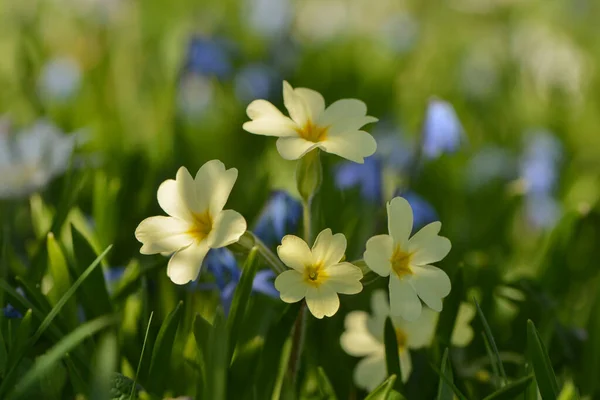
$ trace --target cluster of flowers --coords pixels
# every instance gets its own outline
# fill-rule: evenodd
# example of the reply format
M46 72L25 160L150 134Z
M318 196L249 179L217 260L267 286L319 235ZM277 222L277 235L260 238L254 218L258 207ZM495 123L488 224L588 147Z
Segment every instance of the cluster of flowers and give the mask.
M442 260L451 250L451 241L439 235L441 222L430 223L411 236L413 228L413 212L408 200L396 196L387 204L388 234L374 236L367 241L364 262L371 271L383 277L389 277L389 300L378 290L372 297L374 315L371 319L363 312L349 313L346 320L346 332L342 337L342 345L349 354L368 357L357 367L355 379L359 386L371 388L385 378L385 366L382 347L383 321L390 314L396 329L405 379L410 371L410 356L406 349L422 347L430 343L438 314L442 309L442 299L450 293L451 283L446 273L431 264ZM220 160L206 162L193 177L184 166L179 169L174 180L167 180L160 185L157 196L159 204L168 215L147 218L139 224L134 236L142 243L141 253L170 255L166 274L175 283L181 285L197 279L203 262L209 250L222 248L240 241L247 229L246 219L238 212L224 208L238 176L237 168L227 169ZM278 137L277 148L281 156L288 160L317 159L320 151L334 154L359 164L376 151L376 140L361 127L378 119L367 115L367 106L357 99L342 99L326 108L324 99L318 92L304 88L293 88L284 81L283 96L289 117L280 112L273 104L265 100L255 100L246 108L250 120L243 125L244 130L254 134ZM273 268L276 274L275 286L282 301L292 303L304 300L311 313L317 318L333 316L339 309L339 294L356 294L362 291L363 270L353 263L345 261L347 243L345 235L326 229L318 234L311 249L306 241L294 235L285 235L277 249L277 256L288 269ZM464 310L460 319L466 326L474 313ZM313 195L321 182L312 186Z

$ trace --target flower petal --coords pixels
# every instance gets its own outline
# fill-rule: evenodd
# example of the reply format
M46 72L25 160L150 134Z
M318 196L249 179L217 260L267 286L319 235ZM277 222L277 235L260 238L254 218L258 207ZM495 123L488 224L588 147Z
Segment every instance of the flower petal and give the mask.
M319 143L315 143L311 142L299 137L282 137L277 140L276 145L281 157L287 160L296 160L302 157L307 153L312 150L318 147L321 147Z
M338 293L345 294L355 294L361 292L363 287L360 281L363 277L362 272L359 268L347 262L337 264L328 266L325 267L324 271L327 275L327 279L325 285L329 287Z
M287 270L277 276L274 283L276 289L279 291L281 300L287 303L294 303L299 301L305 297L308 287L304 282L302 274L294 270Z
M400 316L408 321L413 321L419 318L422 307L421 303L414 288L408 281L408 279L399 279L395 274L391 274L389 284L390 302L391 314L395 316Z
M326 285L322 285L318 287L308 287L306 294L306 302L310 311L316 318L321 319L325 316L331 317L338 311L340 303L337 293Z
M322 95L318 92L314 90L306 88L296 88L294 90L297 96L301 98L305 105L309 119L313 122L317 120L320 115L324 112L325 108L325 101Z
M260 135L281 137L292 136L297 136L297 131L298 127L296 123L282 113L272 104L265 100L255 100L249 104L246 111L248 116L252 121L244 122L243 129L251 133Z
M466 347L472 340L474 336L474 331L470 324L476 313L475 307L469 303L461 303L454 328L452 333L451 340L452 345L459 347Z
M388 229L390 234L393 238L395 244L399 244L402 250L406 251L410 234L412 230L413 222L413 214L412 209L407 200L401 197L395 197L387 204L388 224Z
M172 281L176 284L181 285L185 284L196 279L200 271L203 260L209 249L206 239L198 243L194 243L191 245L174 253L169 262L167 268L167 274Z
M386 377L385 351L377 354L367 357L358 362L354 371L353 376L354 381L357 386L370 392L374 390L377 386L383 382Z
M294 235L287 235L283 237L282 242L277 248L277 252L279 257L285 265L299 272L303 272L305 265L312 264L312 253L305 241Z
M160 207L169 215L176 218L187 221L192 222L193 218L190 210L181 194L179 187L182 183L182 181L177 182L176 180L170 179L163 182L158 188L157 197Z
M390 260L393 253L393 238L389 235L377 235L369 239L366 244L366 250L363 256L364 260L369 268L380 276L389 276L392 268Z
M311 110L308 103L305 100L287 81L283 81L283 94L284 104L292 120L300 127L304 127L311 119Z
M176 218L161 216L155 216L144 219L138 226L135 232L135 238L143 244L140 250L140 254L154 254L166 252L171 253L188 246L194 239L187 233L189 229L189 224Z
M433 310L439 312L442 310L442 303L441 299L447 296L451 290L451 283L447 274L439 268L429 265L417 266L413 267L413 274L410 280L411 283L420 298Z
M219 214L223 209L227 201L238 175L238 171L236 168L226 169L224 164L219 160L212 160L205 163L198 171L194 180L197 200L200 210L203 212L208 209L213 218Z
M384 333L385 321L389 315L390 317L389 295L384 289L376 289L371 296L371 307L372 313L367 321L367 326L370 333L379 340L383 342L384 338Z
M325 140L320 143L320 147L325 151L339 156L360 164L364 163L364 158L368 157L375 153L377 146L376 142L372 135L364 131L356 130L352 131L347 131L336 133L329 130Z
M358 357L364 356L378 352L384 351L384 345L371 334L367 328L368 313L362 311L352 311L346 315L345 322L345 330L340 339L340 343L342 348L347 354Z
M246 222L243 216L234 210L222 210L214 220L213 223L212 229L208 237L208 241L211 248L218 248L227 246L238 241L241 236L243 235L247 228Z
M411 265L423 265L433 263L441 260L451 251L451 243L449 239L441 236L426 236L417 238L417 240L413 242L414 236L409 243L409 251L414 251L411 261ZM410 250L412 246L413 250Z
M365 103L356 99L341 99L331 104L320 116L316 122L318 126L330 126L330 134L337 134L352 131L358 131L366 124L378 121L378 119L370 116L366 116L367 108Z
M440 314L427 307L423 307L421 314L417 320L413 321L407 321L400 318L393 318L394 325L405 333L407 340L406 344L409 349L417 349L429 346L433 339L439 315Z
M344 255L346 249L347 243L345 236L341 233L333 235L331 229L327 228L319 233L312 247L313 263L321 263L325 266L336 264L341 260Z
M400 361L402 378L403 382L407 382L410 375L412 371L412 362L410 353L411 352L407 349L402 350L399 355Z

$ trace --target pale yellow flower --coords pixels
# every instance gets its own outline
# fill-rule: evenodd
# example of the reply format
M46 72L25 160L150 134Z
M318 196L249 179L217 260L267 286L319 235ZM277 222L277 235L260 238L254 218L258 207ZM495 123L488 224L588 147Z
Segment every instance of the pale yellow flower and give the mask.
M139 252L143 254L173 254L168 264L167 274L175 284L185 284L197 278L204 258L210 249L224 247L236 242L246 230L247 225L243 216L234 210L223 210L238 175L237 169L233 168L227 170L220 160L213 160L204 164L193 178L185 167L179 168L175 180L170 179L161 184L157 194L159 205L169 216L154 216L143 220L136 229L135 236L143 245Z
M287 303L297 302L305 298L309 310L317 318L334 315L339 307L338 293L345 294L356 294L362 290L362 285L360 281L363 275L359 268L350 263L340 261L344 255L347 243L344 235L340 233L333 235L331 229L325 229L318 235L311 250L305 241L294 235L287 235L282 239L282 243L277 249L278 254L283 263L292 269L283 272L274 280L275 287L280 293L281 299Z
M284 104L289 113L290 117L285 116L272 104L265 100L255 100L247 107L247 114L251 121L244 123L243 129L254 134L278 137L277 148L283 158L289 160L297 160L313 149L320 149L358 163L364 163L364 158L373 154L377 147L374 138L368 133L360 129L366 124L376 122L376 118L366 115L367 107L362 101L355 99L343 99L335 102L326 108L323 96L319 93L313 90L305 88L293 88L284 80L283 87Z

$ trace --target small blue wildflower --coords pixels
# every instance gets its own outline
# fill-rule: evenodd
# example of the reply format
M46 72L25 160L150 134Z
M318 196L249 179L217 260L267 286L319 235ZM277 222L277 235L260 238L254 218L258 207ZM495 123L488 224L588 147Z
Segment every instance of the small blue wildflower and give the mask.
M520 166L520 174L527 184L527 193L546 194L553 192L558 180L558 166L562 156L562 147L558 139L549 132L544 130L538 130L527 135L525 145L524 153L521 159Z
M9 303L1 310L3 310L3 314L5 318L17 319L23 317L23 314L15 308Z
M188 50L187 59L185 65L185 70L202 76L211 77L216 77L221 79L229 77L233 70L230 44L224 40L204 37L193 37L188 46Z
M246 6L247 12L244 13L247 19L249 26L257 33L264 37L276 38L283 35L290 25L290 21L293 16L292 7L289 0L246 0L247 4Z
M273 93L277 76L276 72L273 69L266 65L260 64L249 64L242 68L237 74L234 81L235 89L235 94L240 101L246 103L256 98L265 99L270 98Z
M43 66L38 84L41 94L49 99L59 101L65 101L73 97L79 89L81 84L81 70L79 65L74 59L66 57L61 57L50 60Z
M230 309L236 287L241 277L241 273L236 260L232 252L225 248L211 249L204 260L207 270L211 272L215 279L214 284L208 283L197 284L197 287L202 290L218 290L223 308L227 315ZM274 274L271 270L257 272L253 282L252 291L274 297L279 295L274 286L273 282Z
M108 292L112 294L117 286L125 271L125 267L112 267L103 269L103 273L107 288Z
M253 231L266 245L271 246L280 243L281 239L287 234L295 232L302 214L302 206L300 202L292 197L284 191L274 191L260 214Z
M525 196L525 209L527 221L535 228L552 228L558 221L561 214L561 207L557 200L553 197L546 194L532 193Z
M382 161L374 155L364 159L364 164L360 164L352 162L343 162L337 165L334 172L334 176L336 187L341 190L359 186L362 198L374 203L380 203L382 200Z
M445 101L437 99L433 99L429 101L423 129L423 155L429 159L435 159L445 153L452 153L458 150L463 139L463 128L454 109L451 104Z
M432 205L419 195L413 191L408 191L399 195L406 199L412 208L413 214L413 233L429 223L439 220L437 213Z

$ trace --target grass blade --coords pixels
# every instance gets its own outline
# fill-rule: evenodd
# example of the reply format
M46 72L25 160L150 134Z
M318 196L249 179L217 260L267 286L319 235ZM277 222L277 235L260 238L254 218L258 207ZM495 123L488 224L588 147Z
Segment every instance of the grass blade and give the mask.
M242 274L239 282L237 286L233 297L230 312L227 321L227 330L229 334L229 350L228 359L231 360L237 344L237 340L245 313L246 307L251 294L253 281L257 271L258 264L258 247L252 247L244 264Z
M204 389L204 384L207 380L208 371L207 371L209 359L208 354L210 333L212 329L212 325L201 316L202 315L197 314L194 320L193 331L197 347L198 365L200 370L199 379L197 383L197 398L201 399Z
M45 354L37 359L33 366L15 386L13 392L7 399L15 399L24 393L41 377L53 368L55 364L61 360L66 354L78 346L82 341L98 332L116 322L115 317L102 317L84 324L80 326L66 336L54 346Z
M396 332L390 317L387 317L385 322L384 337L386 365L388 376L392 375L396 375L398 378L394 384L394 388L402 394L404 391L404 386L402 380L402 376L400 362Z
M338 400L334 390L332 385L323 368L318 366L317 373L318 385L320 389L321 393L321 399Z
M52 287L47 296L52 306L56 305L72 285L69 271L66 260L59 244L52 233L48 233L47 238L48 270L53 282ZM78 325L77 312L77 305L74 297L65 303L61 315L61 319L67 322L70 330Z
M436 400L453 400L454 394L452 388L445 382L447 381L440 377L437 396ZM453 375L451 365L448 354L448 348L446 348L443 354L440 371L449 381L453 383Z
M557 399L559 393L559 389L555 374L545 347L540 338L534 323L530 320L527 321L527 348L530 361L533 367L535 378L541 395L544 400L552 400Z
M17 366L26 350L30 336L33 330L32 323L32 311L30 308L22 318L16 333L13 343L10 343L10 348L7 359L6 370L9 374Z
M506 383L507 379L506 373L502 362L500 357L499 352L490 328L488 323L481 309L479 304L475 298L473 300L476 306L477 312L484 328L485 335L493 353L492 363L495 363L501 378L501 387Z
M482 400L513 400L519 397L529 386L533 382L533 377L531 375L513 382L506 385L501 389L486 397Z
M182 317L182 302L180 301L175 308L166 318L161 326L153 349L148 379L147 388L150 392L157 394L162 394L164 381L168 373L164 372L169 370L173 345L179 324Z
M129 397L129 400L132 400L137 386L137 382L139 375L144 355L150 329L153 316L153 312L151 312L148 322L144 337L144 340L140 357L136 371L136 373L131 390Z
M100 339L95 356L95 361L93 371L93 380L90 400L103 400L110 399L111 382L113 374L114 374L117 368L118 350L118 345L116 337L114 333L109 333Z
M210 335L209 344L210 342L209 363L209 375L206 382L208 393L207 398L214 400L225 400L226 396L227 376L227 370L229 365L228 358L228 338L225 317L221 310L217 310Z
M463 394L449 377L442 373L442 372L436 365L432 364L430 364L431 367L442 380L444 380L445 384L450 387L456 396L459 400L468 400L466 396ZM450 358L448 354L448 362L450 362Z
M393 389L395 381L396 381L397 377L396 375L391 375L375 389L365 397L365 400L387 400L389 395Z

